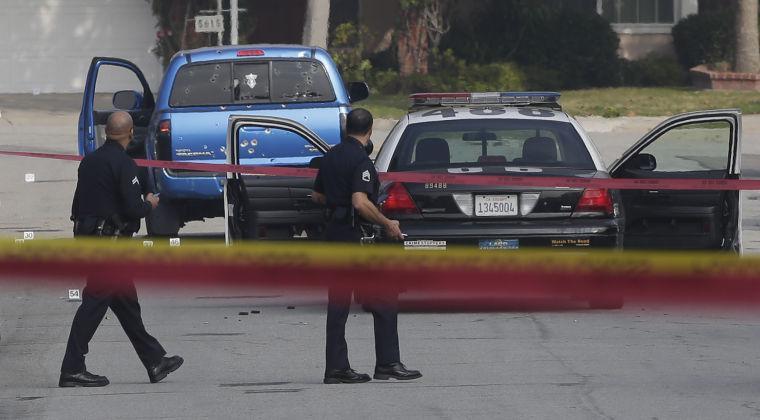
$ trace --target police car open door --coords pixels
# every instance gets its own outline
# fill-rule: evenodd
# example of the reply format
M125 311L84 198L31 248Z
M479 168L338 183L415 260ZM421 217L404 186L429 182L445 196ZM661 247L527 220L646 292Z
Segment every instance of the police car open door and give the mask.
M701 179L740 179L741 143L741 112L737 110L716 110L687 113L670 118L656 127L633 146L609 168L613 178L652 179L682 178ZM713 249L741 251L741 203L739 191L711 191L645 189L621 191L625 221L624 248L695 249Z
M263 238L283 240L290 239L306 231L308 237L319 235L324 225L324 210L311 200L314 178L310 177L252 175L228 172L224 191L226 224L225 235L227 244L231 244L234 240ZM258 116L233 116L229 117L227 137L227 162L233 164L308 169L315 169L330 146L313 132L298 122L281 118Z
M134 139L130 144L127 151L133 158L145 158L145 141L147 137L148 127L155 105L154 97L142 72L134 63L123 59L107 57L94 57L91 62L86 80L78 126L78 147L80 155L84 156L97 149L105 140L105 126L107 119L114 111L121 110L128 112L132 117L134 124ZM101 98L99 94L106 90L113 94L111 98Z

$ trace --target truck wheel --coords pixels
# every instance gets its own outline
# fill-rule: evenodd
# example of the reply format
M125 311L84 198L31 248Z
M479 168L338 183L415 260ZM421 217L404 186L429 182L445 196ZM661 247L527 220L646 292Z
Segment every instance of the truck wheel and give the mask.
M160 201L158 207L151 212L146 219L146 227L148 236L155 237L173 237L178 235L179 231L182 226L182 222L180 218L180 212L177 205L168 200L166 201Z
M589 300L589 305L590 309L612 310L617 309L621 309L624 305L624 298L621 296L614 296L616 297L597 298Z

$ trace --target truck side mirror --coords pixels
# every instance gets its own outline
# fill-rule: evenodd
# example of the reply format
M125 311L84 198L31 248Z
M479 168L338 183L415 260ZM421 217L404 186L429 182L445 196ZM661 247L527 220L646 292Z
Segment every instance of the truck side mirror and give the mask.
M115 109L122 110L135 110L140 108L142 104L143 98L141 94L135 91L127 90L117 91L113 96L112 103Z
M368 85L364 82L350 82L347 86L349 97L350 102L353 103L369 98L369 89Z

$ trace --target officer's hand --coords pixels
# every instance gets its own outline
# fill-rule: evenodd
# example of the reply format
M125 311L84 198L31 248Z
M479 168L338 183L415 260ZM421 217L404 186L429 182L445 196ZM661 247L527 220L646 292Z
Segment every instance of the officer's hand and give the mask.
M154 193L149 193L145 196L145 200L149 202L154 210L157 207L159 203L159 197L153 194Z
M387 236L392 239L399 240L403 240L403 235L401 231L399 221L395 220L388 220L388 221L385 227Z

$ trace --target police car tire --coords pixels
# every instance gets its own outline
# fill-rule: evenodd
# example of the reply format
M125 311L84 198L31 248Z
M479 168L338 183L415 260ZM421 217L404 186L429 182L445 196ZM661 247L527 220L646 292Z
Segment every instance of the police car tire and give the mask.
M168 237L178 235L181 226L180 213L176 205L170 202L161 201L158 207L151 212L146 219L146 227L148 236L155 237Z

